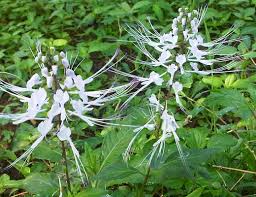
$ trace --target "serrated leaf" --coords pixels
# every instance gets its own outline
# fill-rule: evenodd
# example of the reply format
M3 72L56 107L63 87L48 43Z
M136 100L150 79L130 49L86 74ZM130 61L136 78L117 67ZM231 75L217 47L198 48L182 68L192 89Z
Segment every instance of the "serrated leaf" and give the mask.
M77 197L103 197L107 195L108 193L109 192L103 189L97 188L86 188L86 190L78 193L79 194L74 195Z
M200 197L202 193L204 190L204 188L200 187L202 188L198 188L192 192L188 195L185 197Z
M131 8L134 10L147 7L151 5L151 2L149 1L144 0L146 1L140 1L134 4L135 5Z
M56 162L60 161L62 157L62 153L61 153L60 149L53 147L45 142L41 142L33 152L33 157L40 159L47 160L51 161Z
M235 138L230 135L224 134L218 134L213 136L209 139L207 147L212 148L216 148L224 150L232 146L236 145L237 141Z
M125 130L125 129L118 132L116 131L112 131L108 133L105 137L103 141L102 150L103 159L99 172L103 169L102 168L106 166L110 163L112 163L121 158L122 154L127 146L129 141L130 141L132 134L133 133L128 130Z
M133 183L138 183L143 181L144 175L139 172L136 168L131 167L124 163L125 162L119 161L121 162L113 163L111 164L102 169L102 171L94 178L97 180L102 182L103 181L105 186L106 183L108 185L119 184L128 182Z
M252 114L252 112L247 102L243 96L238 90L230 89L220 89L222 90L215 91L210 94L207 98L205 102L210 106L222 107L226 108L229 107L230 111L232 111L235 115L244 119L249 118Z
M23 186L21 187L23 188L27 191L33 194L37 194L37 196L41 196L44 197L54 193L54 192L58 190L58 180L55 175L47 173L34 173L32 174L22 181Z

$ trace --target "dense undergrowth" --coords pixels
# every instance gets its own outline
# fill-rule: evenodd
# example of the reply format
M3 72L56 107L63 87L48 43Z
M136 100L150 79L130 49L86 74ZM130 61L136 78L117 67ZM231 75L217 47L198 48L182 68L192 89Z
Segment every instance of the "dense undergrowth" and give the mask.
M234 25L236 26L232 37L238 40L225 49L225 53L239 53L239 72L209 75L190 75L183 78L184 93L181 97L183 106L188 110L186 114L176 106L175 98L165 89L159 90L154 86L136 96L121 113L122 117L118 122L122 124L137 125L145 124L148 120L149 108L146 99L153 93L167 100L166 106L173 113L180 127L177 131L188 168L188 171L181 160L173 138L167 139L163 156L148 165L139 165L152 149L153 144L158 136L154 133L142 132L133 145L132 154L127 165L122 156L134 135L133 129L125 127L89 127L87 123L77 120L69 122L72 130L72 138L91 182L86 188L82 185L76 171L71 149L67 152L72 194L67 189L61 146L56 137L49 137L37 147L24 165L22 161L6 171L1 171L0 182L0 195L5 196L58 196L61 189L64 196L158 196L187 196L191 197L204 196L252 196L256 194L255 176L256 172L255 135L255 117L256 94L255 85L256 79L254 62L256 57L256 22L255 9L256 1L252 0L195 1L139 0L121 1L81 0L24 1L2 0L0 4L0 78L13 84L24 86L29 78L39 70L29 48L35 49L35 41L40 40L44 47L54 47L59 51L66 50L73 61L78 53L77 63L86 58L75 71L86 79L102 67L115 52L116 48L121 48L120 56L127 55L118 65L119 70L142 76L150 72L137 61L131 62L128 58L143 59L141 52L130 42L126 24L131 25L139 21L148 26L147 17L149 16L156 29L165 32L169 30L173 19L178 13L179 7L187 7L191 10L199 8L207 3L209 7L200 28L205 40L210 41L223 35ZM36 128L39 122L34 120L14 126L11 121L0 119L0 169L6 167L27 149L38 136ZM88 90L105 89L114 84L126 84L130 79L106 71L88 86ZM18 112L24 110L25 106L16 99L1 91L0 104L1 113ZM96 117L108 117L119 112L120 106L127 98L123 97L92 112Z

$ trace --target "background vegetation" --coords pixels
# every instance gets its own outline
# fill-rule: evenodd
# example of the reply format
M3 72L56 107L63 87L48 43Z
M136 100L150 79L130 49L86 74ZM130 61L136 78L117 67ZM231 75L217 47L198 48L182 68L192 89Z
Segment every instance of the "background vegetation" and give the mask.
M71 171L73 175L73 196L104 196L108 194L114 197L127 196L187 196L191 197L204 196L251 196L256 195L256 156L255 152L256 144L255 120L256 94L255 84L256 78L253 61L256 57L256 29L255 0L213 0L209 1L153 0L131 0L127 1L115 0L24 0L20 1L8 0L0 0L0 71L18 75L20 80L2 73L1 78L10 82L24 85L29 76L38 69L28 47L34 48L35 41L39 39L49 46L53 46L60 50L64 49L74 56L78 53L80 58L87 58L76 71L83 75L89 75L103 65L118 46L126 54L134 57L141 56L132 44L117 40L127 40L128 36L124 28L125 24L140 21L145 22L148 15L156 26L166 31L170 28L172 18L176 16L178 7L187 7L191 9L196 9L208 2L209 8L200 30L206 34L205 40L210 40L218 37L235 24L239 24L239 28L235 32L235 36L244 39L227 50L238 50L243 55L241 64L245 71L234 74L218 75L207 77L192 77L186 83L192 87L186 90L188 98L183 100L191 113L188 117L178 110L175 115L177 119L183 126L178 132L182 140L182 144L187 155L187 159L194 177L188 176L179 160L175 145L171 138L167 143L164 163L158 163L153 166L148 177L146 167L135 168L136 164L145 154L149 152L153 142L154 136L143 135L136 144L136 156L132 158L128 166L122 162L122 154L132 136L131 130L112 128L88 128L84 122L76 122L73 126L73 136L76 145L80 150L82 159L92 181L90 188L81 187L79 179L75 177L75 170ZM61 152L58 140L52 138L41 144L34 152L26 165L18 165L6 172L2 172L0 179L0 195L5 196L13 196L17 194L27 196L58 196L58 175L62 176ZM38 135L34 127L37 123L33 121L16 126L5 120L0 120L0 169L6 166L18 155L23 152ZM143 97L137 96L131 103L126 113L129 114L125 121L133 124L143 121L142 111L147 109L144 104ZM0 109L4 112L16 111L24 106L0 91ZM109 74L104 74L90 88L107 87L117 79ZM126 60L119 65L125 71L142 72L141 65L133 64ZM115 112L118 102L97 111L102 116L106 116ZM155 90L148 90L145 95L149 95ZM169 107L174 102L170 100ZM232 168L228 170L222 167ZM73 158L70 151L69 156ZM237 171L241 169L246 171Z

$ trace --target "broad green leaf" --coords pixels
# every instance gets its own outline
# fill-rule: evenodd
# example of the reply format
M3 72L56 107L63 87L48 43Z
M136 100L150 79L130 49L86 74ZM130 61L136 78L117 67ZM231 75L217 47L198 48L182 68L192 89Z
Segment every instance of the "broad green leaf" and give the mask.
M204 188L197 188L197 189L193 191L193 192L186 196L187 197L200 197L201 195L204 190Z
M229 88L230 87L232 86L236 79L236 75L235 74L231 74L227 76L224 83L225 87Z
M204 128L197 128L193 129L189 129L189 135L190 136L186 137L187 145L192 148L204 148L206 146L207 140L207 136L209 133L208 129Z
M36 148L33 152L33 157L44 160L48 160L54 162L59 162L61 159L62 158L62 154L60 149L55 147L50 144L48 144L45 142L41 142Z
M108 185L119 184L128 182L133 183L138 183L143 181L144 177L144 176L140 171L135 168L129 166L122 161L118 161L120 162L110 164L104 168L102 170L95 178L97 180L103 182L103 183Z
M207 147L211 148L215 148L224 150L231 147L232 146L236 145L237 141L233 136L226 134L217 134L215 135L214 135L209 139Z
M67 44L67 40L63 39L57 39L53 41L53 46L63 46Z
M210 76L212 77L205 77L201 80L206 84L208 84L213 86L214 87L218 88L222 86L223 84L223 82L221 78L220 77L216 77Z
M43 197L48 196L52 194L56 191L58 191L58 186L59 188L58 182L58 178L55 176L57 175L46 173L34 173L32 174L22 181L23 186L21 187L23 188L27 191L33 194L37 194L37 196L41 196Z
M22 180L10 180L9 176L7 175L2 175L0 178L0 193L6 188L16 188L25 189L26 191L39 197L51 196L55 191L58 191L58 180L55 175L51 174L41 173L34 173Z
M96 41L94 42L89 43L89 48L88 53L96 52L100 51L101 52L114 52L114 51L116 47L116 45L111 43L103 42Z
M171 154L164 164L159 168L157 169L152 169L152 181L156 182L157 183L161 183L170 179L175 178L185 178L189 179L192 178L190 174L194 174L197 170L199 170L198 166L204 162L208 161L212 156L218 152L218 150L216 149L209 148L205 149L190 149L185 151L183 150L186 163L189 168L189 172L186 171L186 169L181 161L180 156L176 151L176 154Z
M18 150L23 150L27 148L28 148L29 145L39 136L39 132L31 125L26 123L22 123L18 128L15 133L15 137L12 144L12 149L15 153Z
M151 2L146 0L142 1L140 1L134 4L132 8L134 10L143 8L147 7L151 5Z
M244 119L249 118L252 114L252 112L246 100L243 96L238 90L230 89L220 89L222 90L214 91L209 95L205 101L209 106L213 106L226 108L229 107L229 110L233 112L235 115Z
M99 172L103 169L103 167L107 166L108 164L116 162L119 159L121 159L122 155L130 140L133 133L131 131L124 129L117 132L118 131L110 131L105 137L103 141L102 150L103 160L100 167Z
M236 48L231 46L223 46L219 51L218 49L218 54L222 54L229 55L227 54L231 55L234 54L238 52Z
M252 51L250 52L249 52L243 55L246 59L255 58L256 58L256 52Z
M22 181L20 180L10 180L10 179L9 175L6 174L2 174L0 177L0 194L2 194L6 189L13 188L21 188L22 184Z
M108 193L108 191L98 188L86 188L85 191L79 192L79 193L74 196L76 197L103 197L107 195Z
M155 14L159 20L160 21L162 21L164 19L164 15L162 10L158 4L154 4L153 6L153 10Z

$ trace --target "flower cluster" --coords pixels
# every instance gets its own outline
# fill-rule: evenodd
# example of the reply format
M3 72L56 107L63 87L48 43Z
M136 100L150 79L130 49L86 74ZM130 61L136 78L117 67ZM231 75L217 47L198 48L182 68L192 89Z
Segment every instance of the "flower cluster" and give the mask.
M118 74L136 79L140 82L141 86L124 104L125 105L136 95L151 85L155 85L160 88L165 88L173 93L177 105L182 111L186 113L186 110L181 101L180 96L184 87L180 79L188 73L194 73L202 75L207 75L217 73L229 72L240 58L237 53L229 54L224 54L223 49L226 45L239 40L234 39L227 40L235 29L232 29L225 35L211 42L205 42L202 35L199 32L199 27L206 12L206 8L189 12L187 8L180 8L178 16L173 19L170 31L166 33L159 33L153 26L149 19L149 24L152 30L148 29L141 23L136 26L128 26L127 31L135 40L134 45L146 56L147 60L143 61L137 61L138 64L145 65L149 70L149 77L143 77L134 75L129 73L125 73L116 69L112 68L111 71ZM179 143L179 139L176 133L177 125L173 116L168 114L167 108L164 108L157 99L155 95L151 95L149 99L151 105L158 106L156 111L161 118L161 127L162 135L154 145L151 156L149 160L151 161L157 149L159 152L158 157L163 150L165 140L173 135L179 151L182 154ZM133 130L136 134L129 145L124 155L127 161L132 144L139 133L138 130ZM215 67L223 62L228 62L225 66ZM146 128L147 124L142 128Z
M69 127L68 121L72 116L80 118L90 126L98 125L96 126L112 125L111 118L98 118L92 117L92 112L97 106L102 106L107 102L112 101L126 95L130 90L133 85L132 82L125 85L117 86L102 90L90 91L86 90L86 85L92 82L99 75L109 69L117 63L112 63L118 54L118 49L113 57L98 71L88 78L84 79L80 75L76 75L74 67L75 61L73 63L68 60L67 53L63 52L58 53L52 48L46 56L42 52L40 42L37 45L37 52L35 57L35 61L40 68L41 73L35 73L27 82L25 87L21 87L10 84L2 80L0 82L0 89L19 99L27 108L25 112L18 114L0 114L0 118L11 119L15 125L30 120L37 120L41 121L38 126L37 129L40 134L39 138L33 143L29 149L7 167L8 168L14 165L19 161L29 156L42 140L52 131L56 134L60 141L68 141L74 156L78 172L83 183L86 184L87 175L82 163L78 152L71 139L71 130Z
M233 31L233 29L223 36L211 42L205 42L202 35L199 32L199 27L206 12L206 8L190 12L186 9L181 8L177 17L173 19L170 31L166 33L160 33L155 29L150 21L151 30L148 29L141 23L134 27L128 26L128 32L135 40L135 44L140 51L146 56L147 60L137 61L142 65L146 65L149 70L147 77L139 76L121 71L113 67L123 58L113 63L114 59L118 56L118 49L114 55L104 66L91 76L85 79L74 72L81 63L76 64L76 58L72 63L69 59L67 53L63 52L58 53L53 48L47 53L43 53L39 42L36 48L37 51L34 58L40 69L40 73L35 73L27 82L25 87L21 87L10 84L0 79L0 90L4 91L17 98L27 106L26 112L18 114L0 114L0 118L11 119L15 125L30 120L38 120L40 122L37 128L40 134L39 138L32 144L30 148L9 166L9 168L22 159L27 158L43 139L53 130L60 141L66 141L70 146L73 153L77 169L83 183L86 184L87 175L84 167L80 159L79 153L72 141L71 136L71 130L67 120L71 117L79 118L90 126L118 125L110 121L116 118L96 118L92 116L93 110L97 107L102 106L107 102L129 95L129 98L123 103L121 107L125 106L138 94L153 85L159 88L166 88L173 96L179 108L186 113L186 110L181 101L180 96L184 88L180 78L188 73L193 73L203 75L226 72L231 69L239 58L238 54L223 54L222 50L224 46L237 40L227 40ZM131 125L121 125L136 128L133 130L135 134L124 153L124 159L127 161L130 155L132 146L136 139L143 130L155 131L160 134L148 156L148 164L150 164L153 158L162 156L164 152L166 139L173 136L175 142L183 163L185 164L185 160L182 151L177 133L179 126L176 122L174 114L167 110L167 100L161 101L153 94L148 98L151 108L151 115L146 124L141 126ZM86 86L94 81L95 78L107 70L117 74L134 79L125 85L115 86L102 90L88 91ZM141 85L136 91L130 93L136 83ZM225 66L216 67L215 63L221 63L228 62Z

